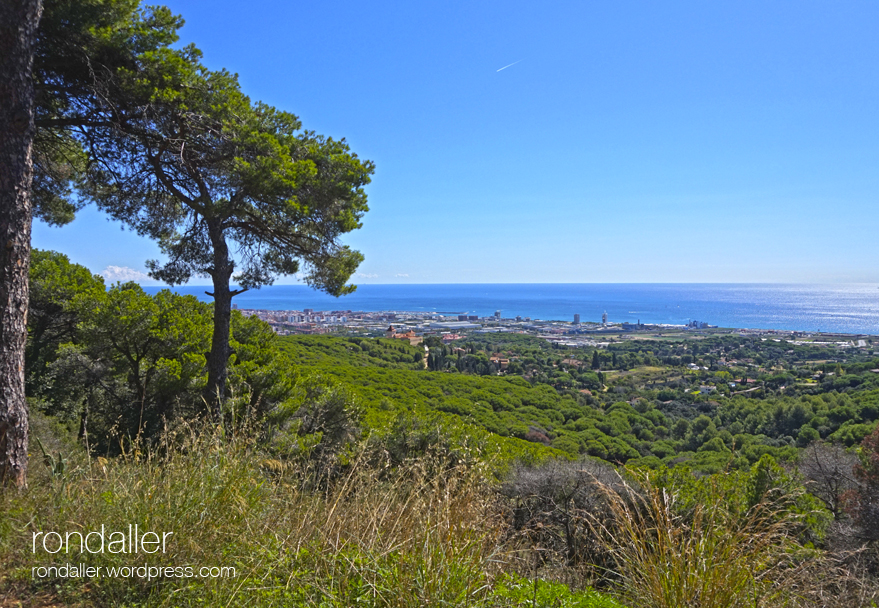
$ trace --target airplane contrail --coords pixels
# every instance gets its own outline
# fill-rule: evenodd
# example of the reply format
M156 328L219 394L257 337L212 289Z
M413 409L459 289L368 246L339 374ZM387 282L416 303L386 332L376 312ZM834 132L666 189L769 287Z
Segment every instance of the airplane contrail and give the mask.
M499 72L512 66L515 65L521 61L522 60L519 60L515 62L505 66L495 71L498 72Z

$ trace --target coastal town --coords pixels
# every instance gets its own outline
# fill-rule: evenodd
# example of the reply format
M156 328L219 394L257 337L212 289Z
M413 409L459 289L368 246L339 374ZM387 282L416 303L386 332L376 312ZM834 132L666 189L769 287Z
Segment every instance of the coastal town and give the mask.
M581 320L581 314L574 314L572 321L548 320L520 316L503 317L500 310L489 316L480 316L476 314L399 311L387 311L319 310L306 308L301 310L240 309L243 315L257 317L269 323L278 335L312 334L357 335L368 337L383 337L407 340L411 345L418 345L431 336L437 336L446 344L475 334L500 333L514 333L537 336L562 346L602 348L613 342L630 339L656 339L706 335L729 334L760 336L815 346L825 346L839 348L866 348L871 345L873 336L866 334L848 334L748 328L723 328L693 319L686 324L655 324L610 321L606 312L596 321Z

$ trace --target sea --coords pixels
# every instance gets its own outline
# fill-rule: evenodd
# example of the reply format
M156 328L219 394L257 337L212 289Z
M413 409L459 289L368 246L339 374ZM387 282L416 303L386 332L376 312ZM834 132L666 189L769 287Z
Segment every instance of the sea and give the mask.
M875 284L609 284L532 284L361 284L352 295L336 298L316 291L304 285L278 285L245 292L232 300L242 309L297 310L405 311L451 315L465 314L487 316L500 311L503 318L528 317L532 319L573 321L576 313L582 322L599 322L606 311L609 322L682 325L695 320L722 327L879 335L879 285ZM172 289L182 294L192 294L204 301L211 301L208 286L180 286ZM162 287L144 287L147 292L156 294Z

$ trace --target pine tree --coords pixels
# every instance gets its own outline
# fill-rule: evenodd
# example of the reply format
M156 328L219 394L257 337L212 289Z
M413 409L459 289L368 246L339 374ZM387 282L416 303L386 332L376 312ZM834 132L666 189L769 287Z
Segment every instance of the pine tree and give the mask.
M4 246L0 248L0 397L0 485L10 483L20 488L25 488L28 462L28 413L25 398L25 352L32 203L34 119L34 88L32 78L33 58L42 6L41 0L4 0L0 5L0 158L3 164L0 168L0 237Z

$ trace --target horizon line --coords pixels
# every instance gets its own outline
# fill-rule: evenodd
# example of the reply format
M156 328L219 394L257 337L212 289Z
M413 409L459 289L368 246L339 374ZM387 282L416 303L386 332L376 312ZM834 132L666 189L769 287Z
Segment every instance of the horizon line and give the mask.
M643 281L563 282L472 282L427 282L423 283L409 282L377 283L351 283L356 286L397 286L460 285L875 285L879 286L879 281L794 282L753 281L749 282L729 281L655 281L651 282ZM171 285L164 283L145 285L138 283L141 287L212 287L212 283L190 283L178 285ZM251 288L247 291L254 291L265 288L276 287L299 286L309 288L315 291L321 291L302 283L283 283L279 284L264 285L260 287ZM235 283L230 283L230 286L241 287Z

